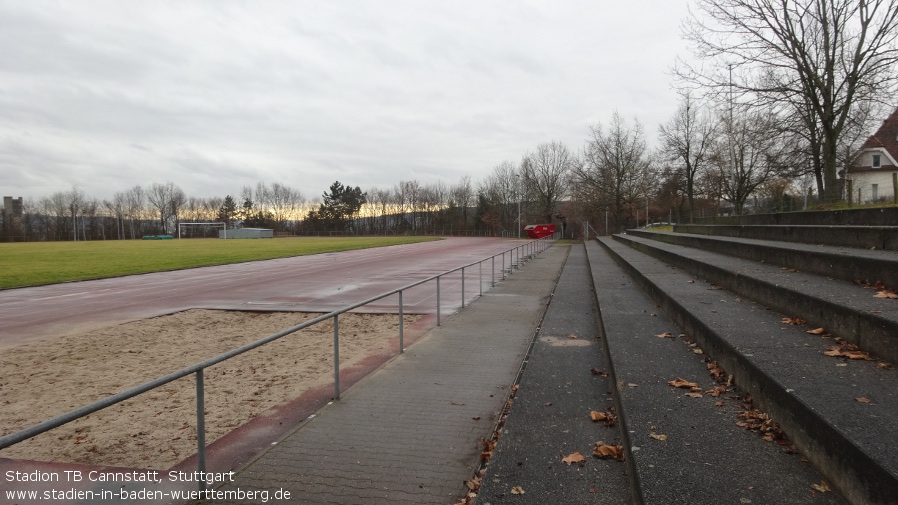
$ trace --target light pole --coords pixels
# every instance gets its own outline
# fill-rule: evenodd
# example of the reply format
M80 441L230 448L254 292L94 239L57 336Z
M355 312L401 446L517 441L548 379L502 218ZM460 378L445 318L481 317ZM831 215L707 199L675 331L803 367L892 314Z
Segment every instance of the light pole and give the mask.
M517 222L518 224L517 237L521 239L521 201L522 197L521 186L521 178L520 174L515 174L517 181L516 187L516 191L518 198Z

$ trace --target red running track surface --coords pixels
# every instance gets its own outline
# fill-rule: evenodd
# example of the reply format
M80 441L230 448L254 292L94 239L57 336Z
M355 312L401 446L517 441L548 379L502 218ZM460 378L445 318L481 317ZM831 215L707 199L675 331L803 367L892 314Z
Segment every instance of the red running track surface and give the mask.
M0 349L194 308L238 310L329 312L445 271L483 259L519 245L521 241L493 238L455 238L431 242L315 255L106 279L0 291ZM430 281L403 294L406 313L430 314L436 312L436 284ZM488 261L465 270L465 300L471 300L479 294L481 281L485 292L489 288L493 265ZM441 312L447 314L456 311L462 304L461 273L455 273L441 280ZM398 297L394 295L359 309L359 312L397 312ZM495 258L495 276L501 277L502 256ZM506 268L511 261L511 255L505 254Z

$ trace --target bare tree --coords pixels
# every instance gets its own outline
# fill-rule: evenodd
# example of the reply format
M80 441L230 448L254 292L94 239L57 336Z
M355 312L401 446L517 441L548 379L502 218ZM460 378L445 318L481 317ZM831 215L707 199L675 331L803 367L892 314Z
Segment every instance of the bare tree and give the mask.
M176 229L179 218L179 211L186 201L186 196L182 190L172 182L168 182L164 184L156 183L151 185L150 189L147 193L147 199L156 211L160 221L162 233L168 233L169 230Z
M584 212L585 216L594 215L600 208L612 213L616 227L624 224L634 210L649 197L655 183L655 176L653 172L642 125L636 120L630 126L616 111L612 116L607 133L601 124L591 127L591 135L584 149L582 164L576 166L573 175L574 184L578 189L580 198L585 205L591 207L590 212Z
M82 190L75 186L66 195L66 207L69 212L73 231L72 238L73 242L78 240L79 233L78 231L79 227L78 218L82 212L82 208L85 203L85 196ZM82 241L86 239L86 237L82 237Z
M115 192L111 201L107 200L103 202L105 209L114 216L116 224L116 235L119 240L123 240L125 238L124 225L124 221L126 213L126 193L122 192Z
M777 128L779 118L770 111L766 113L754 108L743 107L739 110L721 111L722 135L717 139L710 156L710 161L718 172L721 195L724 200L732 203L736 214L742 214L746 202L756 189L790 170L789 146L784 145L784 139Z
M452 186L450 191L451 205L460 215L460 220L459 227L462 229L467 229L469 225L469 209L474 205L475 195L474 189L469 175L464 175L456 185Z
M898 76L894 69L898 60L898 0L696 0L697 11L685 26L685 37L694 44L695 54L711 65L711 72L682 65L677 73L688 81L720 92L735 91L749 94L767 104L789 109L806 123L812 153L820 159L814 163L818 181L818 190L828 201L840 198L836 190L839 150L844 144L843 136L864 103L891 98ZM734 81L731 74L735 68L738 78Z
M567 196L568 177L577 163L576 157L566 146L559 142L541 143L535 151L525 156L522 161L521 166L522 185L527 202L534 207L533 212L546 222L552 222L554 217L557 212L558 202Z
M715 125L711 115L707 110L701 111L690 96L686 93L676 112L665 125L659 127L662 155L676 167L679 177L685 185L684 191L688 202L689 216L689 222L693 222L695 211L696 182L699 175L707 167L710 148L714 141Z
M271 185L268 194L268 201L269 211L279 231L284 231L289 221L297 219L304 202L304 198L301 192L283 184L276 182Z
M137 185L126 192L126 212L129 222L129 229L132 239L141 234L141 221L145 209L146 193L140 185Z

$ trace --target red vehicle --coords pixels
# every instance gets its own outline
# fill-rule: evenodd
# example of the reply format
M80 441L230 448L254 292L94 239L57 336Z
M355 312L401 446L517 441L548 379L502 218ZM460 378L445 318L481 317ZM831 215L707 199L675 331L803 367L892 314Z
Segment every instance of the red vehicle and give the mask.
M555 233L555 224L536 224L534 225L529 225L525 226L524 230L529 237L534 239L538 239L550 236Z

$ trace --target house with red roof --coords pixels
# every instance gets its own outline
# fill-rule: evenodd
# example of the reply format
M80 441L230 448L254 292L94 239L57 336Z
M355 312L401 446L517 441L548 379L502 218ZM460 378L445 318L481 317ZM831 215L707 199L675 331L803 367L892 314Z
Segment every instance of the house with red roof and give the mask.
M864 142L854 160L845 172L844 176L847 181L846 188L851 188L851 199L857 203L869 203L880 202L891 203L895 201L896 181L898 181L898 108L896 108L875 133Z

